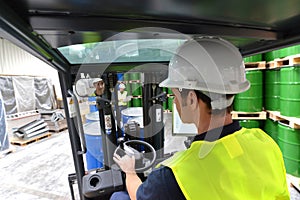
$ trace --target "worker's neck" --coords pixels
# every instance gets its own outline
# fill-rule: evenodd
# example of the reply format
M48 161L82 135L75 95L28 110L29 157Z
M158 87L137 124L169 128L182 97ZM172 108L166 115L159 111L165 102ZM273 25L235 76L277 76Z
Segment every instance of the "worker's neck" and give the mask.
M233 122L232 119L231 114L229 113L224 114L226 115L216 115L208 114L208 112L206 116L201 116L197 126L198 134L201 134L213 129L217 128L222 127L229 124Z

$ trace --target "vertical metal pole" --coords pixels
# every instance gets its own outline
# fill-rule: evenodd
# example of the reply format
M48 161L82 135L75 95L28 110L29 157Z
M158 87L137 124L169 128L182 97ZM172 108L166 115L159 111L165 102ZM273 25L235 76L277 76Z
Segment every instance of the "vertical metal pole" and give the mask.
M149 73L144 73L144 79L145 83L143 87L143 105L144 123L144 127L145 141L151 144L157 152L157 158L162 158L164 154L164 149L163 151L164 143L164 132L163 115L162 102L158 99L153 98L162 92L158 86L155 74Z
M163 112L162 101L159 100L161 99L155 99L155 104L153 105L152 114L152 119L156 120L154 121L153 122L153 130L155 134L153 137L153 147L156 149L157 153L157 158L163 158L164 154L164 123ZM163 92L161 88L158 87L158 84L155 84L155 97Z
M70 73L65 73L59 72L59 80L60 82L63 99L64 107L67 121L68 127L69 136L71 145L74 164L77 179L80 198L84 200L88 198L85 198L82 192L82 178L85 174L85 172L83 158L82 154L77 153L82 151L81 146L79 135L75 127L74 121L72 119L69 112L68 107L67 95L68 96L67 90L70 89L72 90L71 77Z
M149 113L149 111L152 105L152 100L151 102L152 94L152 85L150 81L150 76L146 73L144 73L144 83L142 88L143 92L142 90L143 111L143 115L144 129L144 135L145 139L144 140L150 144L153 145L153 141L152 134L153 132L151 123L151 119Z
M97 107L99 112L99 120L101 131L102 146L103 154L103 165L106 170L110 169L109 168L108 161L107 144L107 137L105 129L105 124L104 111L105 103L104 101L99 99L100 98L96 98Z

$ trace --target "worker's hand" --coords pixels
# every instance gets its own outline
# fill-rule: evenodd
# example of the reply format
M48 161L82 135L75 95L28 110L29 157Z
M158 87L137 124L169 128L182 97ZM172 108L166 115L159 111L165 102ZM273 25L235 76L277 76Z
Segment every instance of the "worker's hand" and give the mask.
M135 173L135 160L134 156L130 156L126 154L122 157L121 157L117 154L115 152L113 159L116 163L117 164L118 164L122 171L126 173Z
M125 102L129 102L132 98L132 96L127 96L124 101Z

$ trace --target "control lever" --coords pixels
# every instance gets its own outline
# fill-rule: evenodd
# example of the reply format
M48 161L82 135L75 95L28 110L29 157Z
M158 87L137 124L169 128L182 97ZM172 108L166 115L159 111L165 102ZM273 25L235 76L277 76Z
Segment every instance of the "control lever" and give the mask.
M150 101L154 100L161 101L161 102L166 101L167 94L165 93L167 92L163 92L159 94L153 97L152 97Z

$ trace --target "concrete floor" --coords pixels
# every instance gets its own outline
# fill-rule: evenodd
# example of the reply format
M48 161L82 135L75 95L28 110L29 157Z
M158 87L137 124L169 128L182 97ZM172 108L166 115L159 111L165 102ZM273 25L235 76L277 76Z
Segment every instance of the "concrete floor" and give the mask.
M74 171L71 148L67 131L57 133L53 133L52 136L30 144L25 146L13 146L15 152L9 154L0 160L0 166L1 170L0 177L0 189L1 199L14 200L55 200L67 200L71 199L68 181L68 174L76 172Z
M68 131L67 130L57 133L53 133L50 137L42 139L24 146L11 145L13 152L0 159L0 199L13 200L67 200L71 199L70 190L68 180L68 175L75 172L71 150ZM165 142L166 152L171 152L180 150L185 148L183 143L184 137L171 137L171 118L165 115L166 124L169 128L166 132ZM31 116L30 118L17 121L8 121L8 130L10 130L18 124L23 124L27 121L35 120L39 116ZM77 184L74 185L75 194L75 198L79 199Z
M68 133L67 130L59 133L53 133L52 136L30 144L25 146L20 146L12 145L15 151L0 159L0 186L0 199L11 200L69 200L71 197L68 181L68 175L75 172ZM183 144L184 137L171 137L171 127L170 129L171 120L166 115L166 124L169 128L166 132L165 142L166 152L170 152L180 150L185 148ZM299 192L290 187L292 200L300 200ZM76 199L79 199L78 194L77 185L74 185Z

